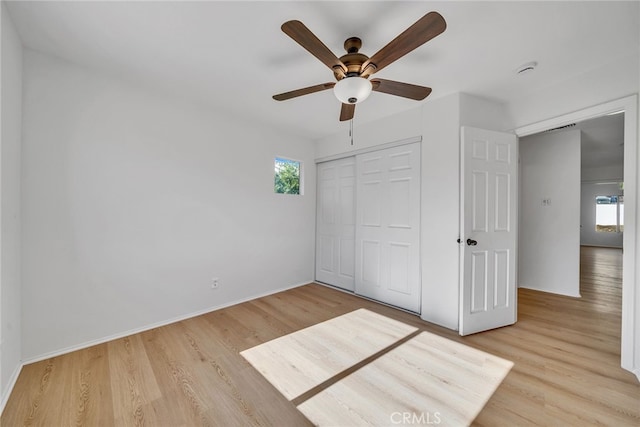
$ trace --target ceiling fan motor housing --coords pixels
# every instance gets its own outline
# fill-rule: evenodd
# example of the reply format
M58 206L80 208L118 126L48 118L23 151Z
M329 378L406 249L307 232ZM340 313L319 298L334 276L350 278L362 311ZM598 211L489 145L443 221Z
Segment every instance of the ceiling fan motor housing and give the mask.
M347 77L358 76L360 75L361 67L370 57L358 52L362 44L362 40L356 37L351 37L344 41L344 47L347 52L348 53L339 58L339 59L347 69L347 72L342 74L336 71L334 74L337 80L340 80Z

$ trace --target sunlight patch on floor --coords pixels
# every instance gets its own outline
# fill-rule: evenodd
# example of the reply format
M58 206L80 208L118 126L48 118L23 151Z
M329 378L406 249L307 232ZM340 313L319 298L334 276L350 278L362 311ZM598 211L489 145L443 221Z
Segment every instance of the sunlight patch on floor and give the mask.
M284 395L298 405L298 409L313 423L320 426L349 425L389 425L400 424L423 425L468 425L473 421L513 366L512 362L428 332L416 333L416 328L364 309L363 308L252 348L241 353L260 373ZM344 372L375 354L372 360L344 376ZM311 390L312 394L301 401L300 396Z
M416 331L416 328L365 309L359 309L354 311L273 340L241 352L240 354L286 397L291 400L315 387L350 367Z
M398 424L427 425L434 424L459 426L470 424L481 410L513 366L511 362L424 331L415 337L302 403L298 408L315 424L321 426L350 425L389 425Z

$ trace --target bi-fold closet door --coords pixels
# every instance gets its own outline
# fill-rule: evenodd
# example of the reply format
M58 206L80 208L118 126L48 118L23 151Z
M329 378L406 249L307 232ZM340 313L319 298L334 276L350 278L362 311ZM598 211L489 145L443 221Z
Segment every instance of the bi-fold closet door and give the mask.
M420 143L412 143L318 164L318 182L316 256L316 280L339 287L376 300L419 313L420 305Z

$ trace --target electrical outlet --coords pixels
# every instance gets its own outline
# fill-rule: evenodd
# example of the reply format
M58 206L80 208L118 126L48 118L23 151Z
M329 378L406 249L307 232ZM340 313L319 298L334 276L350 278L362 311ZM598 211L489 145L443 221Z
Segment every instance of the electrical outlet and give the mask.
M219 279L216 277L215 277L211 279L211 289L218 289L219 285Z

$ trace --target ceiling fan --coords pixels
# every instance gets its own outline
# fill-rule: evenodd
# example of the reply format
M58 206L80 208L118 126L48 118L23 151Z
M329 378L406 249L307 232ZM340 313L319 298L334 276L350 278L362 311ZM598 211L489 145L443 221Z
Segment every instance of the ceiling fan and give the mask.
M281 30L332 70L337 81L320 84L275 95L273 99L281 101L333 88L336 96L342 103L340 121L353 119L356 104L365 100L372 91L380 92L416 100L423 100L432 92L431 88L396 81L377 78L372 80L367 79L372 75L443 32L446 28L446 22L438 12L429 12L372 56L369 57L359 52L363 42L357 37L350 37L343 44L347 54L338 59L302 22L295 20L285 22L281 27Z

